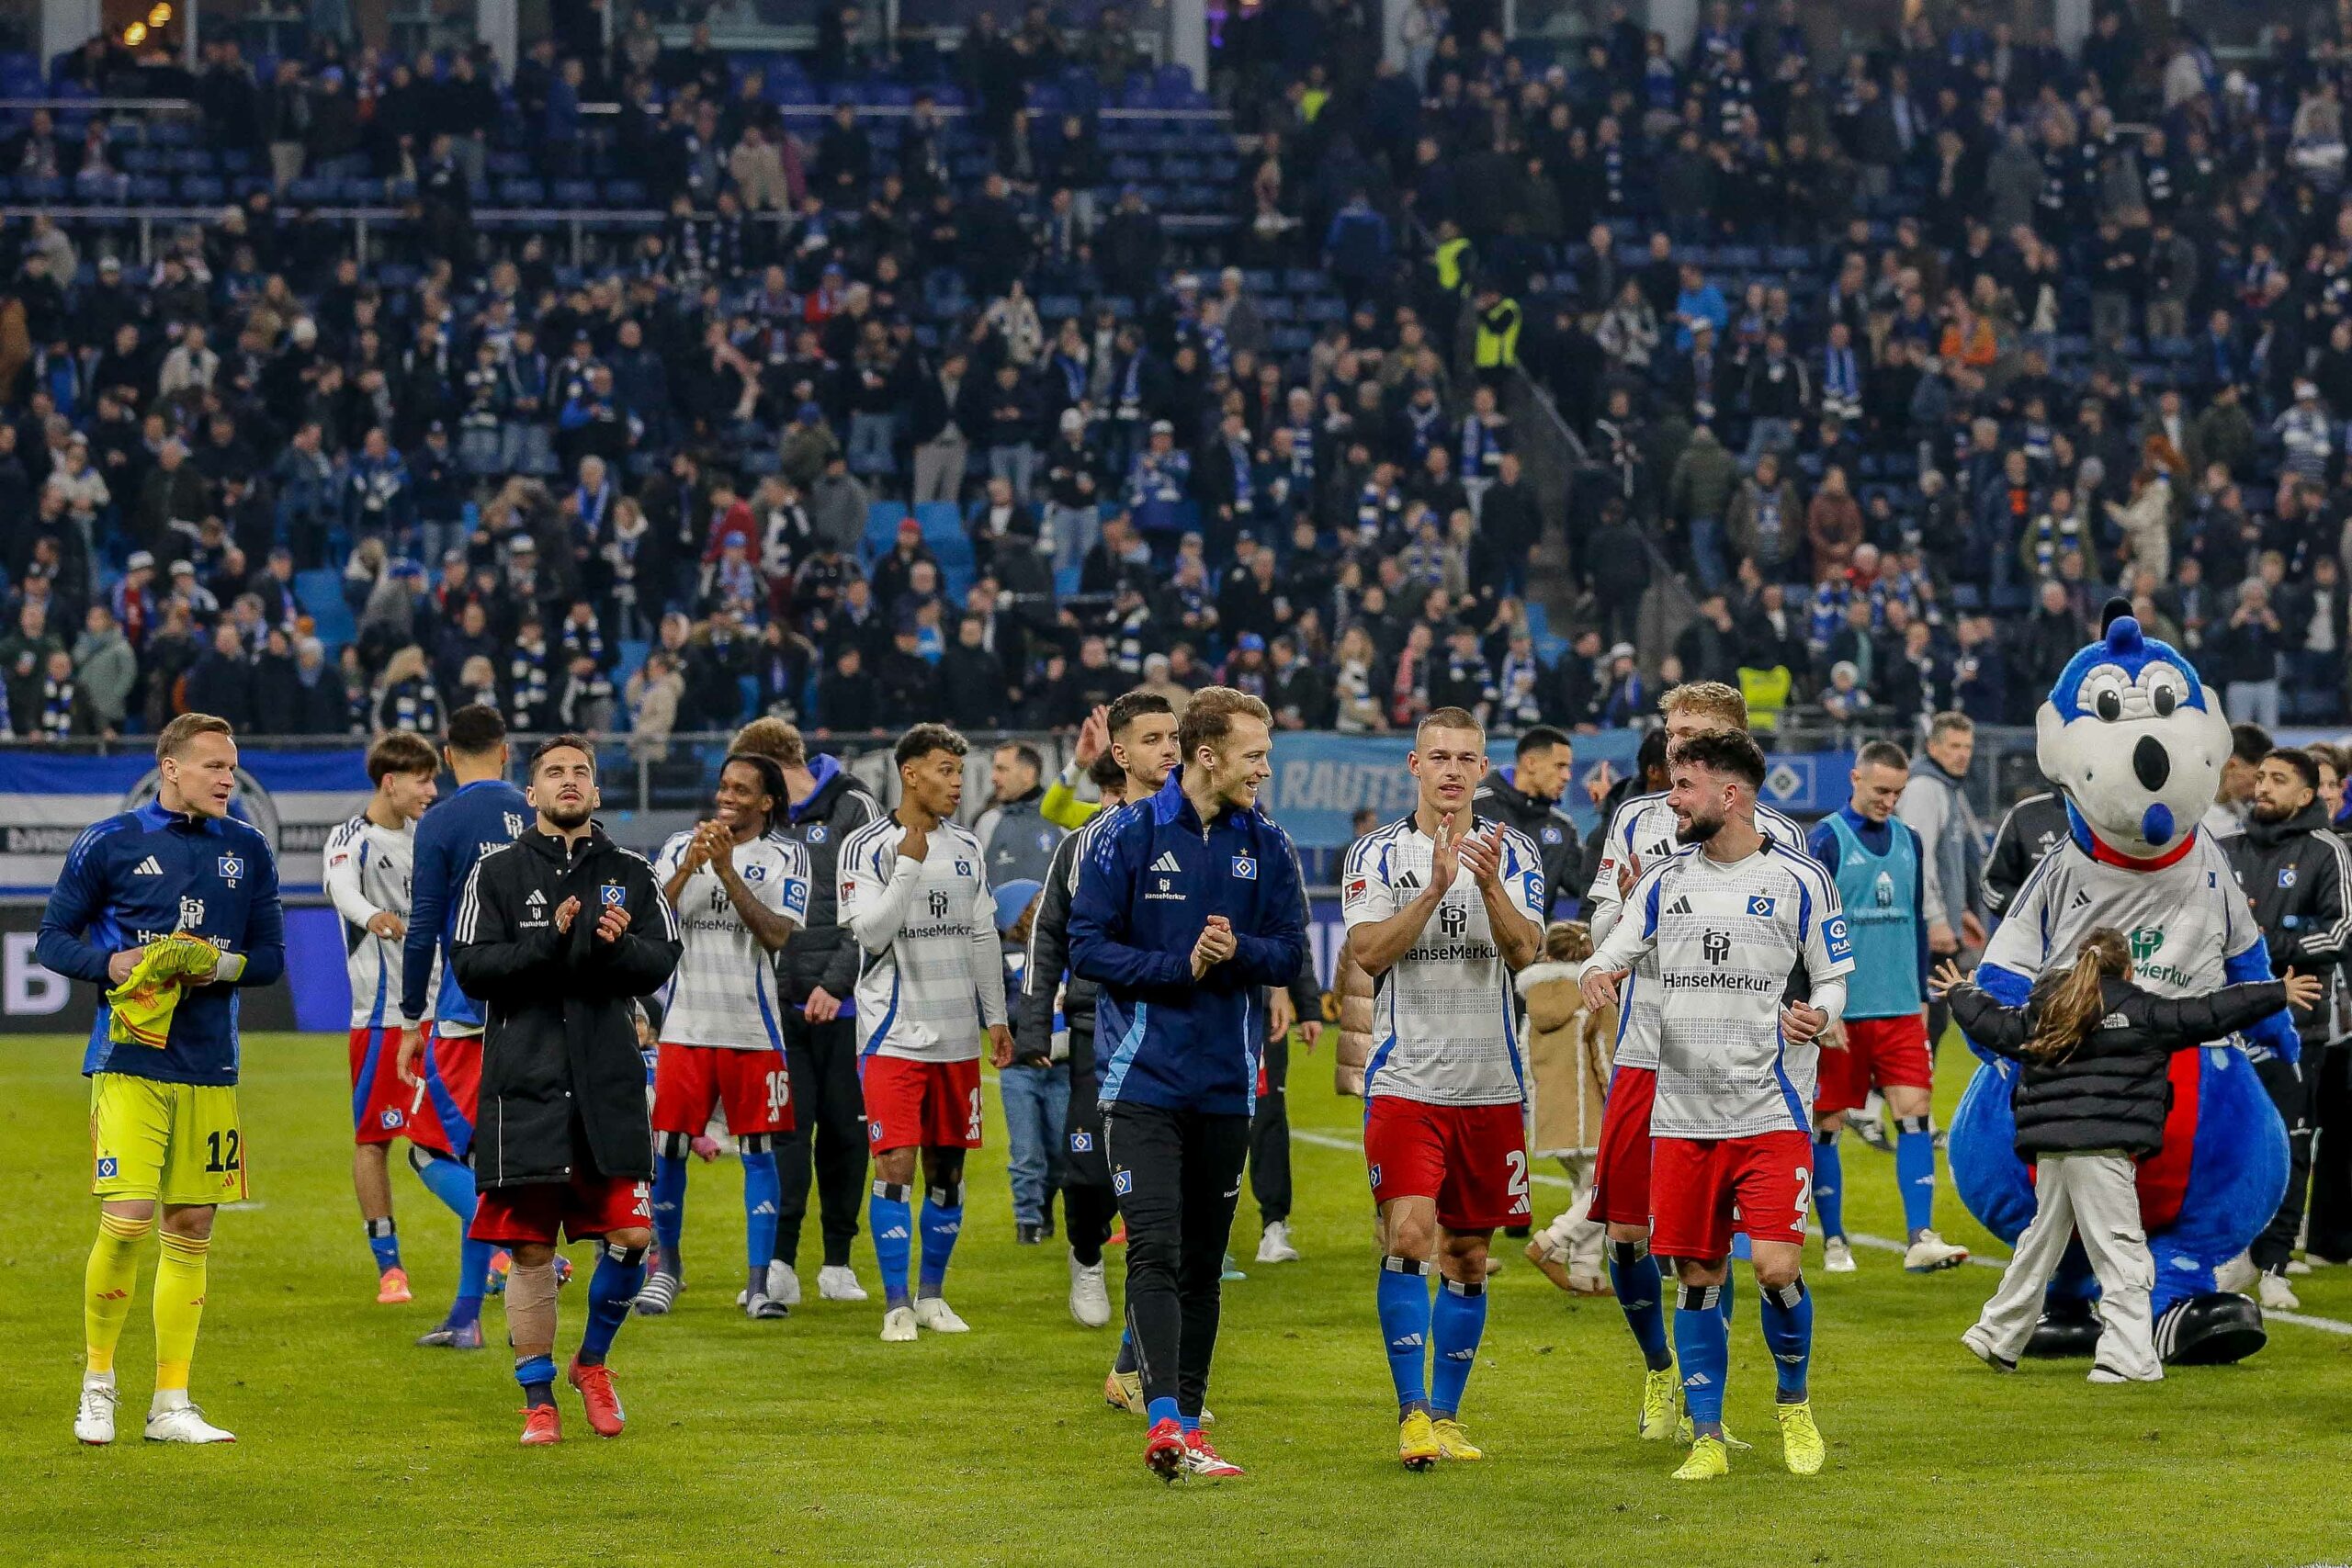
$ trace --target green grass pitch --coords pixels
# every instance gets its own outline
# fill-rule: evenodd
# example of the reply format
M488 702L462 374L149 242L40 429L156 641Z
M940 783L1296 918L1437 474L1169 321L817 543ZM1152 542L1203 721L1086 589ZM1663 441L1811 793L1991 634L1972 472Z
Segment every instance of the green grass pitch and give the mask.
M2352 1337L2285 1324L2249 1364L2180 1372L2157 1387L2088 1388L2077 1362L1995 1378L1955 1343L1996 1278L1983 1268L1915 1280L1885 1251L1864 1250L1857 1276L1819 1276L1814 1401L1831 1449L1827 1472L1805 1482L1781 1470L1751 1283L1743 1280L1728 1410L1734 1431L1757 1440L1727 1482L1693 1491L1666 1479L1680 1450L1633 1437L1639 1364L1614 1303L1565 1299L1508 1247L1465 1416L1490 1459L1413 1477L1395 1463L1393 1407L1373 1306L1373 1251L1354 1105L1330 1092L1328 1050L1294 1058L1300 1264L1261 1269L1246 1259L1257 1223L1245 1192L1236 1244L1250 1279L1229 1286L1212 1401L1220 1445L1251 1472L1240 1482L1163 1487L1140 1466L1141 1426L1098 1397L1114 1336L1070 1323L1061 1247L1015 1248L994 1105L948 1292L975 1332L891 1348L877 1342L879 1307L814 1301L813 1223L803 1270L811 1299L786 1322L750 1324L730 1305L741 1274L740 1179L727 1162L694 1169L688 1202L688 1287L673 1317L628 1324L613 1357L631 1425L620 1440L595 1440L566 1389L564 1445L523 1451L507 1357L413 1349L442 1308L454 1273L454 1223L405 1172L395 1185L415 1304L380 1309L349 1185L348 1089L339 1037L249 1038L243 1103L257 1204L220 1217L195 1393L241 1439L232 1450L165 1450L137 1439L152 1372L147 1265L120 1358L125 1438L109 1450L80 1450L69 1432L80 1354L80 1276L93 1225L78 1041L16 1040L0 1046L0 1181L17 1195L0 1302L0 1562L15 1564L745 1562L937 1564L1553 1562L1618 1557L1762 1564L2286 1564L2352 1561ZM1899 1229L1890 1160L1849 1140L1849 1227L1883 1235ZM2306 1314L2352 1322L2352 1269L2302 1280ZM1946 1235L1997 1255L1945 1188L1939 1212ZM560 1355L578 1339L582 1291L565 1292ZM1968 1065L1955 1046L1943 1053L1946 1111ZM1539 1221L1565 1201L1558 1185L1536 1187Z

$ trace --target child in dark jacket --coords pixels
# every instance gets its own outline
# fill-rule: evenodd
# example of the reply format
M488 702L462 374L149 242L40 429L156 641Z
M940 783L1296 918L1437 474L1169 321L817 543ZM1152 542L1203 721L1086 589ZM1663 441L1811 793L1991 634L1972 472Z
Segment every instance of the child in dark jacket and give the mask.
M2045 972L2022 1008L2002 1006L1946 962L1934 981L1969 1037L1988 1051L2018 1064L2012 1096L2018 1156L2036 1166L2037 1215L2018 1239L2004 1280L1962 1342L1996 1371L2011 1371L2034 1329L2048 1283L2072 1235L2080 1234L2098 1281L2103 1326L2089 1382L2159 1381L2164 1374L2153 1345L2150 1303L2154 1267L2142 1225L2136 1183L2136 1161L2160 1146L2170 1098L2168 1066L2171 1054L2224 1038L2290 1003L2308 1008L2322 989L2318 979L2290 973L2282 980L2228 987L2204 996L2165 999L2132 985L2130 949L2122 932L2104 926L2086 933L2072 967Z

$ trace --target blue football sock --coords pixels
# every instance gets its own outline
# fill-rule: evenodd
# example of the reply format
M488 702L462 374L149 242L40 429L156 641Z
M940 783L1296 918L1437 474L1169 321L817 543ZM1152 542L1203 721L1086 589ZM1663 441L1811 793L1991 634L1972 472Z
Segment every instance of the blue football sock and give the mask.
M1178 1418L1181 1429L1188 1436L1197 1434L1202 1428L1202 1417L1197 1414L1186 1416L1180 1413Z
M650 1205L658 1254L658 1265L662 1271L683 1280L681 1248L687 1174L685 1158L662 1155L656 1156L654 1178L650 1187Z
M463 1327L479 1322L492 1257L497 1249L492 1243L461 1238L458 1292L447 1319L447 1326Z
M1935 1156L1932 1129L1928 1116L1898 1118L1894 1158L1897 1178L1909 1236L1932 1227L1935 1173Z
M1616 1297L1650 1371L1662 1371L1672 1364L1662 1298L1663 1285L1660 1271L1645 1241L1630 1242L1608 1242L1608 1271Z
M1763 1288L1759 1317L1763 1336L1777 1365L1777 1398L1780 1403L1796 1403L1807 1398L1807 1378L1813 1335L1814 1303L1801 1277L1785 1287Z
M943 1295L944 1280L960 1230L964 1210L960 1182L947 1188L928 1188L921 1211L921 1255L918 1296L935 1297Z
M1717 1297L1720 1287L1681 1286L1679 1292L1674 1327L1675 1345L1680 1364L1686 1407L1699 1435L1720 1436L1728 1357L1728 1333Z
M1164 1396L1148 1400L1146 1413L1148 1426L1155 1426L1162 1420L1171 1420L1182 1421L1175 1398Z
M1129 1326L1124 1330L1114 1362L1114 1371L1122 1375L1136 1373L1139 1370L1132 1330Z
M877 1181L873 1183L869 1200L868 1228L873 1239L888 1308L910 1305L908 1278L912 1245L912 1217L908 1187Z
M1728 1274L1718 1291L1717 1302L1726 1333L1731 1329L1735 1320L1735 1290L1733 1278ZM1745 1236L1737 1236L1735 1241L1745 1241ZM1746 1256L1736 1249L1735 1256Z
M748 1268L763 1277L774 1255L781 1201L780 1175L775 1152L742 1153Z
M390 1217L365 1221L367 1239L379 1274L401 1268L401 1252L394 1222Z
M1376 1288L1377 1313L1401 1416L1430 1405L1425 1371L1426 1349L1433 1317L1427 1276L1430 1267L1426 1261L1392 1256L1383 1258Z
M412 1166L425 1187L458 1216L462 1224L470 1224L476 1213L478 1193L474 1171L464 1163L439 1155L412 1150Z
M555 1366L551 1356L544 1354L517 1360L514 1365L514 1376L526 1399L526 1407L553 1404L552 1387L555 1376Z
M1466 1282L1446 1280L1440 1286L1430 1318L1434 1360L1430 1404L1434 1416L1451 1418L1458 1414L1483 1334L1487 1312L1487 1301L1484 1280Z
M1844 1237L1842 1213L1842 1159L1838 1134L1816 1135L1813 1148L1814 1171L1812 1190L1818 1228L1824 1237Z
M641 1248L625 1249L607 1244L602 1249L589 1285L586 1323L577 1359L582 1365L602 1365L620 1325L629 1316L633 1301L645 1283L645 1251Z

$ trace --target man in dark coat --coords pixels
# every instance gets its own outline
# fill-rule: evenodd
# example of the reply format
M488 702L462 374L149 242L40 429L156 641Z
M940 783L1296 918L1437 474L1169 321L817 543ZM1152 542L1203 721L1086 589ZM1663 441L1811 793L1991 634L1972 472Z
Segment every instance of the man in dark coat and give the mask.
M599 1436L617 1436L624 1421L605 1357L643 1282L650 1229L651 1138L637 1030L638 1002L668 981L683 951L679 927L646 861L615 843L590 817L598 801L594 749L582 736L560 735L539 744L528 763L526 797L537 815L534 828L478 863L462 902L450 952L459 983L486 1009L477 1168L482 1198L469 1234L512 1250L506 1304L516 1373L526 1401L526 1445L553 1444L561 1437L553 1394L557 1280L552 1258L560 1236L598 1238L604 1247L588 1291L587 1326L568 1372Z

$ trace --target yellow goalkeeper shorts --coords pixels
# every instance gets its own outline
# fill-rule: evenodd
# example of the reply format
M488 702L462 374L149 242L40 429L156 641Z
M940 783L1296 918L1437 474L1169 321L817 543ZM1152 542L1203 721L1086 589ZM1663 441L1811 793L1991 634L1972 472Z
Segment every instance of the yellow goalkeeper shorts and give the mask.
M95 1195L106 1200L157 1200L168 1205L209 1205L243 1201L249 1196L235 1087L164 1082L125 1074L102 1072L91 1076L91 1128Z

